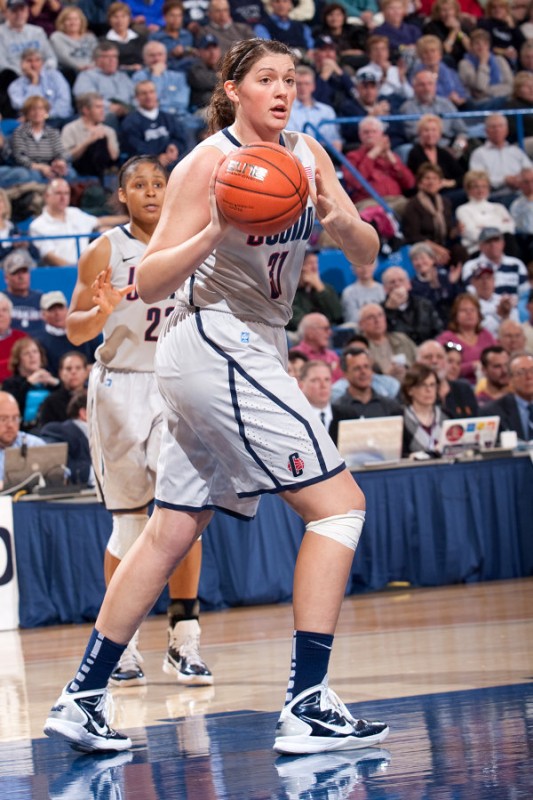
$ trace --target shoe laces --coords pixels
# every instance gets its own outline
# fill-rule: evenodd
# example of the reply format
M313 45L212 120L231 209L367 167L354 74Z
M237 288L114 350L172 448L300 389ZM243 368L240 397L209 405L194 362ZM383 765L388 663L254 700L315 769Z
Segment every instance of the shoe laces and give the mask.
M139 669L139 666L144 660L139 651L134 640L132 639L123 653L118 664L118 669L125 671L135 670Z
M101 715L106 724L110 726L114 718L115 708L114 700L110 692L106 690L101 694L100 699L94 708L95 712Z
M176 636L171 633L170 646L178 651L180 657L190 663L205 666L203 661L200 656L199 652L200 642L200 636L199 632L189 632L184 638L180 640L175 637Z
M325 684L322 697L321 707L330 706L339 714L350 722L355 725L356 721L351 714L345 705L334 691Z

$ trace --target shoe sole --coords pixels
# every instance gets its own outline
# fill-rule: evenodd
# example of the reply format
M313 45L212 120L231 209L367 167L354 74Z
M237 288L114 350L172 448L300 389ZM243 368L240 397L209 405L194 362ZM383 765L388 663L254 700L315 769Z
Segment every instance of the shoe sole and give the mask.
M121 679L115 679L110 677L108 681L108 685L116 687L128 688L129 687L144 686L147 684L147 680L145 676L143 678Z
M351 736L343 738L315 737L307 736L286 736L276 738L273 747L274 751L281 754L294 755L301 755L344 750L354 750L366 748L380 743L386 739L389 733L388 727L378 734L361 738Z
M162 665L162 669L165 674L175 677L178 683L190 686L194 686L213 685L214 679L212 675L207 676L203 675L192 675L190 676L184 675L171 663L166 658Z
M64 721L48 718L45 724L43 731L46 736L53 738L58 738L69 743L73 747L84 752L99 752L122 751L130 749L132 745L131 739L127 738L123 740L117 741L101 739L84 731L81 734L79 726L70 724Z

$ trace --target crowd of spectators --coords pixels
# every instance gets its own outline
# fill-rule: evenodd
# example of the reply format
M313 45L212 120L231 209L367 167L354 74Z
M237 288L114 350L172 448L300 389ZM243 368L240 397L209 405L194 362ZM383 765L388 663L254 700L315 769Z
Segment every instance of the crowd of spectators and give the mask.
M217 64L234 42L255 36L279 39L292 47L297 58L295 102L288 128L303 131L309 123L323 135L348 192L363 217L376 225L384 249L401 246L407 256L376 275L378 264L353 265L354 279L339 293L320 276L320 252L329 242L317 232L304 264L287 333L292 352L290 366L295 375L303 365L301 386L329 425L349 414L377 416L372 409L405 414L405 451L434 449L438 427L446 416L476 415L486 403L498 403L513 392L527 396L531 368L527 359L512 371L518 352L533 349L533 70L533 3L515 0L408 2L401 0L348 0L326 3L309 0L166 0L155 3L81 0L75 6L56 0L37 5L21 0L0 2L0 254L6 289L0 296L1 381L18 402L24 432L67 419L46 416L58 403L64 416L68 402L83 385L97 342L76 358L63 330L67 304L59 269L55 290L42 294L30 286L35 267L73 265L92 235L125 219L110 203L118 168L127 157L144 152L157 156L168 171L205 136L205 110L217 79ZM72 361L73 389L62 365L65 356ZM29 231L31 241L9 241L21 233ZM525 420L521 404L513 419ZM521 429L521 438L531 438L531 431ZM532 111L517 118L511 111ZM85 414L78 402L74 414Z

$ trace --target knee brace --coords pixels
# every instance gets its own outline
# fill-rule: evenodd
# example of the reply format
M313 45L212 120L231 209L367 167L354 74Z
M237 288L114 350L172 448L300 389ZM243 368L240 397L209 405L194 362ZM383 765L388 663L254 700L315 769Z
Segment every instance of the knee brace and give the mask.
M143 514L114 514L112 532L107 544L107 549L109 553L117 559L122 560L131 547L139 537L147 523L148 517Z
M355 551L360 537L365 518L365 512L360 510L351 510L344 514L331 516L318 521L312 521L306 525L306 531L311 531L315 533L329 538Z

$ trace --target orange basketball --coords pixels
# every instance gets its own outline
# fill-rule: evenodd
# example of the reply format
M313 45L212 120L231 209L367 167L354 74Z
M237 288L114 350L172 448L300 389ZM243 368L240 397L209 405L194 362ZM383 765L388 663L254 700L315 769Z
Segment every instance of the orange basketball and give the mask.
M223 216L231 225L248 234L255 235L272 235L284 231L298 220L306 206L309 192L309 182L301 162L286 148L277 144L258 142L243 146L229 155L221 165L216 178L215 191L218 206Z

